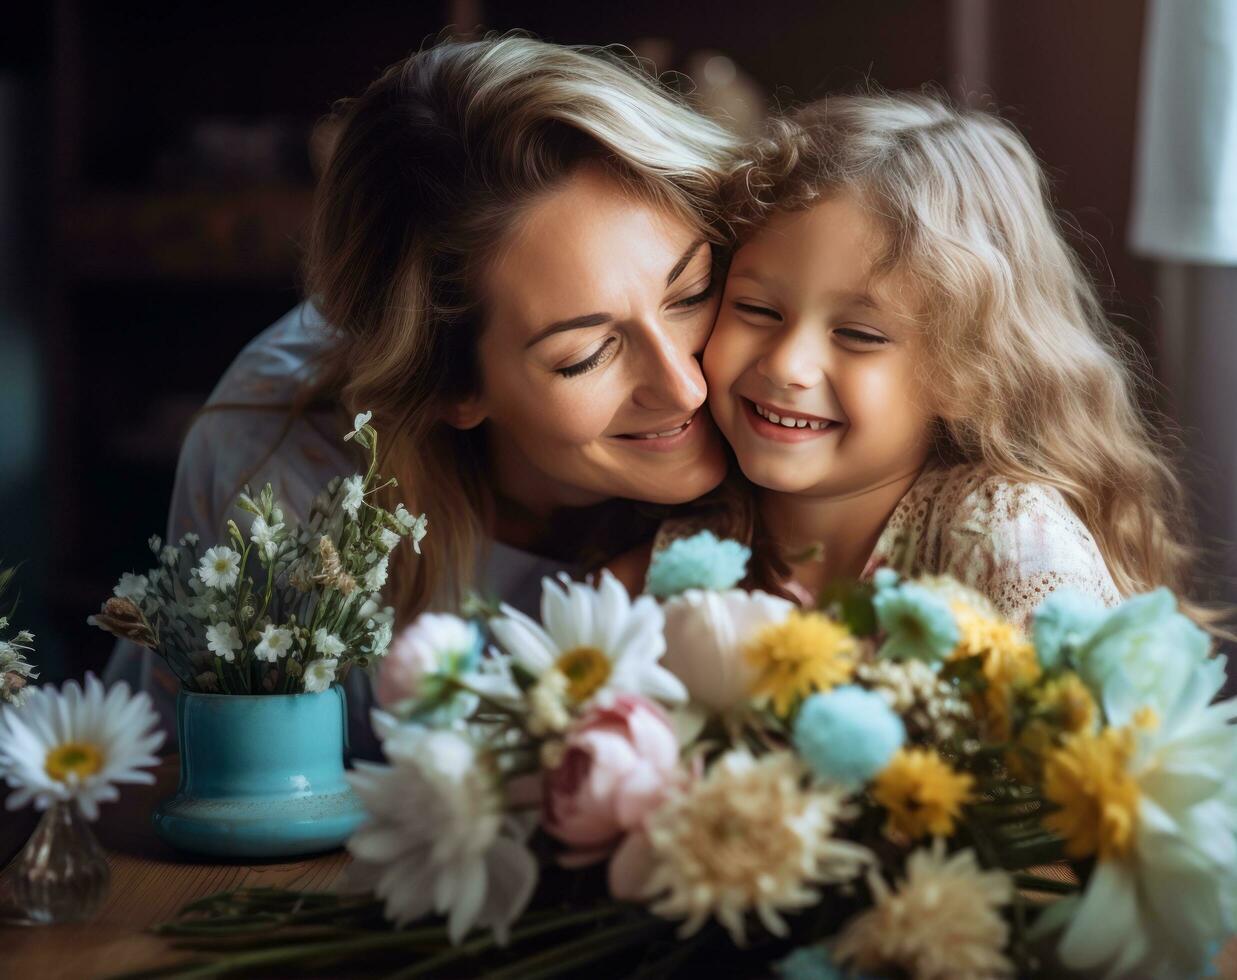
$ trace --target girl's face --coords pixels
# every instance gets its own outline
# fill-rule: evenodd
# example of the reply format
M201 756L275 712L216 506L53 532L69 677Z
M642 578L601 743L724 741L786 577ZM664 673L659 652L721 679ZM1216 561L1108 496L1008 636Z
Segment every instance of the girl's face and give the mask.
M721 442L705 408L706 388L699 360L717 309L710 249L693 228L627 195L613 178L587 166L527 210L490 269L485 285L488 317L479 345L480 393L448 412L448 421L462 428L487 423L498 491L535 509L587 505L616 496L668 504L690 500L718 485L726 469Z
M778 214L734 255L716 325L704 355L712 415L733 448L744 474L755 484L774 491L834 498L855 495L910 474L922 465L929 451L932 419L916 368L919 343L915 296L897 273L874 280L873 268L885 245L883 231L851 197L839 194L808 210Z

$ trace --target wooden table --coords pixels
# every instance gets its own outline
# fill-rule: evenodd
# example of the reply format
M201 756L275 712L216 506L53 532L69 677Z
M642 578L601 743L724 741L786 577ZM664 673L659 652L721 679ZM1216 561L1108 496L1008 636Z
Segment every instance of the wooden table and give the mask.
M37 980L84 980L173 963L193 954L171 948L166 941L144 932L149 926L170 920L188 902L218 892L250 886L288 887L300 890L329 890L350 859L343 849L289 863L204 862L179 854L155 836L149 816L157 802L174 791L179 771L179 758L171 755L156 770L156 785L123 787L119 802L103 805L96 831L108 854L112 875L111 889L100 913L90 922L50 926L11 925L0 920L0 976ZM25 819L1 812L7 822L0 827L0 854L13 853L26 839L34 822L32 814ZM1217 960L1218 975L1226 980L1237 980L1237 942L1228 944ZM0 917L11 900L7 893L6 875L0 873Z
M171 948L166 941L143 931L152 925L169 920L188 902L220 891L255 886L324 890L332 887L350 857L342 849L294 862L271 863L207 862L179 854L155 836L149 815L158 801L175 790L179 769L179 758L171 755L157 768L155 786L122 786L120 801L102 804L96 830L108 854L112 877L110 891L100 912L90 922L49 926L0 924L0 976L36 980L83 980L176 962L193 954ZM32 825L0 810L0 820L6 821L4 838L10 838L9 825L18 830ZM0 875L0 913L12 904L5 875Z

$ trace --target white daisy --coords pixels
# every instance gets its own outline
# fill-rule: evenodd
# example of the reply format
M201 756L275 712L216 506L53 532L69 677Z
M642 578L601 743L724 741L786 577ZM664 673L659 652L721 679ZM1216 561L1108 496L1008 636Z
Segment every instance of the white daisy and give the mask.
M207 550L198 565L200 579L206 586L226 590L234 586L239 576L241 556L237 551L225 546L217 546Z
M547 670L557 669L567 677L570 701L581 705L606 692L641 694L672 703L686 701L687 692L680 680L658 664L665 650L663 613L654 598L642 595L632 602L624 586L608 571L603 571L598 586L571 581L566 575L560 576L561 586L549 578L543 579L541 625L508 605L501 606L504 615L491 620L491 631L519 666L539 679Z
M117 783L155 783L153 775L141 769L158 763L155 753L164 741L164 733L157 730L159 720L146 693L131 695L127 683L118 683L105 692L102 683L92 674L87 674L84 691L75 680L65 684L62 690L44 686L29 691L21 708L0 707L0 773L14 790L5 803L11 811L32 802L41 811L56 801L76 800L87 819L97 819L99 803L118 799Z
M499 941L505 943L510 926L526 907L537 880L537 863L521 838L513 820L503 814L502 790L492 767L467 738L455 732L416 728L395 728L382 745L391 766L359 761L347 778L369 812L369 819L346 844L354 859L347 877L353 887L370 889L385 902L385 915L400 926L433 913L446 914L449 940L457 945L473 927L491 927Z
M346 648L345 643L336 635L323 628L318 628L313 635L313 644L315 649L325 657L335 657L344 652Z
M273 624L267 624L254 651L255 656L261 660L273 663L289 652L292 642L292 633L289 629L277 627Z
M310 661L304 668L303 683L305 692L316 693L325 691L335 679L335 672L338 666L338 659L332 658L320 658Z
M149 583L146 576L124 572L119 582L114 588L114 595L119 598L126 599L138 603L145 597Z
M355 519L363 500L363 478L359 475L355 475L343 480L343 493L342 506L351 518Z
M400 524L410 531L414 549L417 554L421 553L419 545L426 535L428 526L428 517L424 514L413 516L402 503L397 505L394 516Z
M234 661L236 652L240 650L243 644L236 626L230 623L221 623L208 626L206 630L207 646L209 650L230 663Z

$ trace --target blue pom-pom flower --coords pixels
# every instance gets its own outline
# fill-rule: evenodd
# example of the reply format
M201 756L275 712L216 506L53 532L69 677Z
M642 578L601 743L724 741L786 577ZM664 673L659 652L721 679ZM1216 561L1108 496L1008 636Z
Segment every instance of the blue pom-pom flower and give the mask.
M720 539L710 531L705 530L687 538L679 539L654 556L647 574L645 591L658 598L665 599L691 589L720 590L732 589L746 574L747 563L751 554L750 549L734 540Z
M793 736L795 749L818 776L856 790L883 770L906 739L905 727L901 719L879 694L854 685L845 685L824 693L814 694L805 700L796 719Z
M887 635L879 655L894 660L916 659L932 664L939 664L956 648L962 637L953 613L944 599L923 586L910 582L883 587L878 579L873 602L878 624Z

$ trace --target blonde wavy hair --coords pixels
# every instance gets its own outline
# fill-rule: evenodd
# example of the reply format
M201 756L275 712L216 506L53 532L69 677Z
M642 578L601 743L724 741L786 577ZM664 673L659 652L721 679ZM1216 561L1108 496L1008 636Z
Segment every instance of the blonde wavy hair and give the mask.
M586 162L603 167L633 195L685 221L715 244L723 240L719 203L722 180L737 159L737 137L704 118L621 54L607 49L558 46L518 35L466 42L445 41L426 48L384 72L362 95L337 105L338 138L317 192L306 266L308 294L342 339L320 361L316 384L301 398L301 408L313 403L370 411L383 438L382 471L399 479L398 497L429 515L430 531L420 560L398 549L391 574L397 609L404 618L434 604L454 606L473 580L474 564L494 508L483 429L460 431L440 420L440 406L477 390L476 343L486 323L484 277L488 262L527 207Z
M1051 204L1046 177L1026 141L1012 125L989 113L956 108L936 95L874 93L829 97L773 121L729 186L732 223L741 239L777 211L804 209L831 195L851 194L883 224L889 245L874 271L879 275L899 269L924 297L925 373L940 401L938 451L945 461L981 463L1008 480L1047 484L1059 490L1093 534L1118 587L1124 595L1164 585L1178 591L1188 588L1193 557L1183 487L1172 468L1173 453L1139 405L1139 383L1147 373L1131 342L1108 322L1092 280L1067 242ZM1190 605L1194 618L1214 619L1212 614Z

